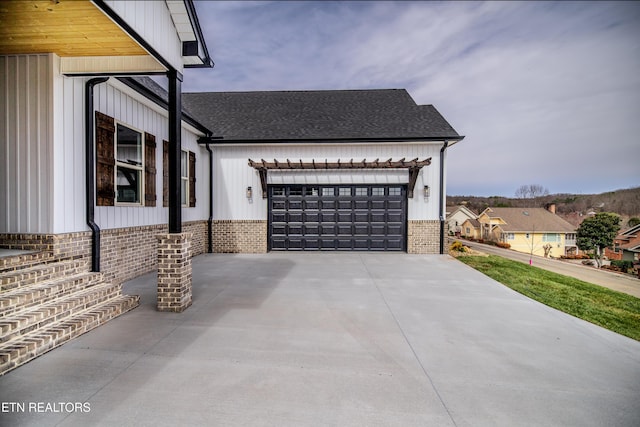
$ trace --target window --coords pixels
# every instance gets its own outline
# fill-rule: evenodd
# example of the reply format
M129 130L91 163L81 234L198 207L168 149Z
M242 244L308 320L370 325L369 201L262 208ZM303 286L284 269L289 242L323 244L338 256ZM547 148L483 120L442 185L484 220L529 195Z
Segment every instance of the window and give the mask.
M339 195L342 196L351 196L351 188L349 188L341 187L343 188L339 188Z
M389 196L400 196L402 191L402 189L398 187L392 187L390 188L389 189Z
M514 240L514 237L515 239L514 233L502 233L502 241L510 240Z
M326 188L322 188L322 196L334 196L334 188L330 187L324 187Z
M143 132L121 123L117 123L114 118L96 111L95 115L96 125L95 131L96 145L96 206L113 206L117 203L120 204L144 206L156 206L156 145L154 136Z
M384 187L373 187L372 190L372 196L384 196L385 192L385 191Z
M182 207L196 207L196 156L194 152L182 150L180 160L180 198ZM169 207L169 141L163 141L163 207Z
M543 236L543 242L554 242L554 243L558 242L559 243L561 241L560 234L554 233L545 233Z
M116 127L116 203L123 203L142 204L142 199L141 195L142 189L143 163L143 144L142 133L118 123Z
M368 192L368 189L365 187L359 187L355 188L355 195L358 196L367 196Z
M316 187L305 187L304 194L306 196L318 196L318 188Z
M189 168L188 159L189 155L188 151L182 151L181 154L181 202L182 206L188 206L188 200L187 200L189 192Z

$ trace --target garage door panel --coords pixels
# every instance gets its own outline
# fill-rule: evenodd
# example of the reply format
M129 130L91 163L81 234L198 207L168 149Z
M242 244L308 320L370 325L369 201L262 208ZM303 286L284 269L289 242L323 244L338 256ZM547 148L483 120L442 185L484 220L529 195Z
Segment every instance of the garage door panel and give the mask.
M306 238L304 241L304 245L302 246L301 244L301 247L307 250L317 250L319 246L319 239L317 238Z
M349 223L353 222L353 213L351 212L347 212L349 213L338 213L337 218L337 222L341 223L345 223L345 222Z
M387 215L386 221L389 222L403 222L403 214L400 212L388 212Z
M385 222L387 218L387 213L383 211L384 212L371 212L370 217L370 221L373 222Z
M353 227L350 225L338 225L337 230L337 234L341 236L351 236L353 233Z
M372 235L378 235L376 236L385 235L387 231L387 228L385 224L371 224L370 231Z
M319 213L315 212L310 213L306 212L303 214L304 222L320 222L320 217Z
M337 205L337 202L334 200L321 200L320 203L320 208L322 209L329 210L336 209Z
M292 212L290 211L287 215L287 222L291 223L292 222L303 222L303 216L302 212Z
M401 235L403 231L403 225L401 224L387 224L387 233L390 235Z
M386 202L386 208L390 210L396 210L400 211L403 210L404 203L403 200L389 200L387 201Z
M305 201L304 204L304 209L308 211L309 210L318 210L319 208L319 201L317 200L313 200L309 201Z
M319 225L317 224L305 224L304 227L304 234L307 235L319 235L320 233Z
M322 224L319 228L319 235L331 235L331 236L335 235L337 230L335 225L328 225Z
M354 224L353 229L354 229L354 233L355 235L364 236L369 234L369 225L367 224Z
M323 212L320 214L320 218L321 222L326 222L335 223L336 221L336 213L332 212L328 212L328 213Z
M353 221L356 222L368 222L369 220L369 213L367 212L361 213L363 212L354 212L353 215Z
M355 200L353 204L354 205L354 209L359 210L367 210L371 207L370 206L369 200Z
M278 185L269 187L269 249L274 250L374 250L379 251L390 250L401 251L406 249L406 192L402 187L381 185L335 186Z

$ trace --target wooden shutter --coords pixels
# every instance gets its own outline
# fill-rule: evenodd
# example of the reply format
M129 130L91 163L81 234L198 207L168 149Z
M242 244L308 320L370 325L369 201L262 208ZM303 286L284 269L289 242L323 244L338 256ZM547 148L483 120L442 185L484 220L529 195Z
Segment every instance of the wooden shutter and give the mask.
M163 207L169 207L169 142L163 139L163 201Z
M196 157L194 152L188 151L189 159L189 172L188 170L189 176L189 207L196 207L196 177L195 179L196 171Z
M95 112L96 122L96 206L113 206L115 198L115 152L114 148L115 138L115 119L97 111Z
M156 193L156 147L155 136L145 132L145 202L145 206L155 207L157 198Z

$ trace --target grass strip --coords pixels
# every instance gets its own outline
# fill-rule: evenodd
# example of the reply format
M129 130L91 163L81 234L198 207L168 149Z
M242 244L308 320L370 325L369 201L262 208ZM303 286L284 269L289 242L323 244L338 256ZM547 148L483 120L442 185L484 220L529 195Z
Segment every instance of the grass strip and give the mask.
M574 316L636 340L640 341L640 299L633 296L525 264L497 256L491 255L487 257L475 256L459 256L457 259L514 290L539 302Z

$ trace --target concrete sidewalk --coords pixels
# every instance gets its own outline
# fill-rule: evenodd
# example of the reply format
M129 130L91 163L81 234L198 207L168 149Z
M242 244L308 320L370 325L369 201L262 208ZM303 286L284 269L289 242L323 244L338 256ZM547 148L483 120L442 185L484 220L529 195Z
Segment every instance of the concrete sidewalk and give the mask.
M203 255L193 259L194 305L181 315L155 311L155 274L150 274L125 284L124 294L140 293L142 306L0 378L0 425L67 426L442 426L637 426L640 419L640 343L564 314L522 296L447 256L355 253L273 253L262 255Z

